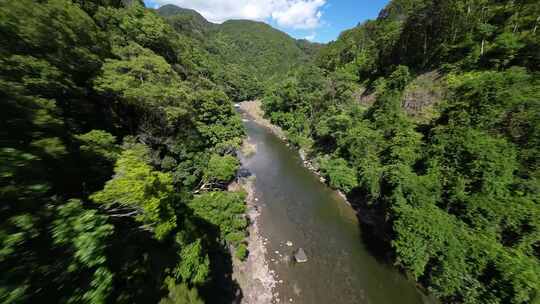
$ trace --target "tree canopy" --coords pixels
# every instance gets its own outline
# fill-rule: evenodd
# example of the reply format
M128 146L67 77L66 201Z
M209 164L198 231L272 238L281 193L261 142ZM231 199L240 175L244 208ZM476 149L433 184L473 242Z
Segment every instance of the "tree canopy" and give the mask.
M214 283L214 254L229 255L228 247L243 243L245 224L242 220L244 195L232 193L213 201L212 205L227 210L232 205L231 218L215 218L192 208L208 193L225 193L225 185L235 177L238 166L234 153L244 134L241 122L230 101L235 97L220 84L213 82L222 72L208 61L208 52L196 41L188 30L178 31L154 11L144 8L141 1L79 1L61 0L39 1L24 0L0 2L0 94L3 106L0 151L1 248L0 253L0 303L52 302L61 303L154 303L198 303L216 297L227 298L224 294L205 294L197 290L211 290ZM228 225L232 220L234 224L234 239ZM199 185L210 181L209 185L202 190Z

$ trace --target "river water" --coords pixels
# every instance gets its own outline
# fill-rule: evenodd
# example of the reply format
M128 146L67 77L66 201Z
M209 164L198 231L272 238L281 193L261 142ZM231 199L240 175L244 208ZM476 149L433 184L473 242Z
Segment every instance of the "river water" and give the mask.
M246 118L244 123L251 143L256 145L257 152L249 157L241 156L242 166L256 176L255 189L258 207L261 211L260 221L262 237L268 239L267 245L269 266L283 283L278 284L274 292L278 294L275 301L281 303L332 304L364 303L387 304L432 303L429 299L420 293L413 283L389 265L380 262L368 252L362 241L361 233L357 218L351 207L335 192L319 181L317 177L304 167L297 153L266 128ZM294 250L300 247L304 249L309 259L307 263L295 263L286 261L286 257L292 255ZM291 241L293 246L287 246L286 241Z

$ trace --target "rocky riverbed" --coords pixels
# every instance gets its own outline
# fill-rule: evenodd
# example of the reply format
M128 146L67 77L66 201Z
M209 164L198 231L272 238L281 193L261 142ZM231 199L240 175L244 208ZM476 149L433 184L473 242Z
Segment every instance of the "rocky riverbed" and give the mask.
M247 214L250 224L248 229L249 233L248 240L248 249L249 253L248 257L244 262L234 258L233 267L233 278L239 285L242 291L242 296L238 303L243 304L269 304L273 302L273 290L276 284L276 280L274 272L270 270L267 260L266 240L261 235L259 221L260 211L256 200L254 188L254 176L241 178L238 183L230 186L231 190L242 188L247 194L246 202L248 211Z

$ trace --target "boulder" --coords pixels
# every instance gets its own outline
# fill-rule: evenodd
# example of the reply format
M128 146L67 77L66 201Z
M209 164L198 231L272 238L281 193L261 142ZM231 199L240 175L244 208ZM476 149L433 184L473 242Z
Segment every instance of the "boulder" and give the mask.
M308 261L307 256L303 248L299 248L294 255L295 259L298 263L304 263Z

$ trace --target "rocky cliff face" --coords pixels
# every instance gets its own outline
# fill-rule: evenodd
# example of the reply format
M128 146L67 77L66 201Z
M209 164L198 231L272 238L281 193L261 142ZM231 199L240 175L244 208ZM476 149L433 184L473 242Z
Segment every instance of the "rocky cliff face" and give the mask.
M403 97L402 106L409 115L422 120L432 118L435 113L434 106L440 102L443 98L446 90L445 85L444 76L437 71L431 71L420 75L413 80L406 88Z
M408 84L403 94L402 107L408 114L418 120L423 121L428 120L437 115L434 107L444 99L446 90L445 77L439 71L435 70L421 74ZM377 92L373 91L368 91L364 88L361 88L353 94L354 98L362 105L369 106L373 104L377 96Z

